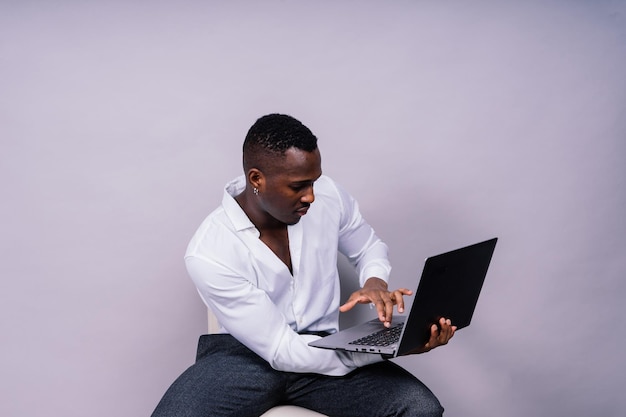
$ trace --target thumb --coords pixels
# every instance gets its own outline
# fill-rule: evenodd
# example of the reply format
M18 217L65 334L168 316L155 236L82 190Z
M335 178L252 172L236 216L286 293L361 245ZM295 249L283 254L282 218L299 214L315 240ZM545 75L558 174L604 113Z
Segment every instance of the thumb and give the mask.
M345 303L339 307L339 311L341 312L345 312L350 310L357 304L361 301L361 297L357 297L349 299L346 303Z

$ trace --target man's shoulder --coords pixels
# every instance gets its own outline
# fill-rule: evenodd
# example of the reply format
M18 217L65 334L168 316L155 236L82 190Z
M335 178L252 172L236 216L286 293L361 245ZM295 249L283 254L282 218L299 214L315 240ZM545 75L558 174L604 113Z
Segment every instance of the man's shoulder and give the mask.
M208 215L202 222L193 235L187 248L186 256L190 256L199 252L210 253L224 245L224 243L234 237L234 229L232 223L223 206L219 206Z
M319 197L319 201L327 201L335 208L339 207L341 210L350 205L353 199L343 186L330 177L322 175L315 184L316 203Z
M325 175L321 175L315 183L314 189L316 195L322 194L334 197L338 197L340 189L334 179Z

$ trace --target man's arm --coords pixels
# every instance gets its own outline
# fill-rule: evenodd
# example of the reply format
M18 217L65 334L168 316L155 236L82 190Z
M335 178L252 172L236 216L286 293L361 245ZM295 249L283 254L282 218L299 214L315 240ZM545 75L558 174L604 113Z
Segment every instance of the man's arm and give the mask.
M400 288L389 292L387 282L391 268L387 256L387 247L376 235L371 227L361 216L357 202L342 188L335 183L336 189L340 198L342 210L339 250L344 253L357 269L362 288L352 294L346 302L339 308L340 312L345 312L353 308L356 304L367 303L372 303L377 310L379 319L387 328L391 325L394 304L398 306L398 313L404 312L404 295L412 295L412 291L405 288ZM429 341L422 347L411 353L424 353L438 346L445 345L454 334L456 327L452 325L448 319L442 319L439 324L433 324Z
M352 352L341 352L310 347L307 344L320 336L298 334L287 323L284 316L264 291L253 285L239 273L208 259L197 256L187 256L186 266L197 287L199 293L205 302L212 310L220 323L230 334L267 361L274 369L291 372L311 372L337 376L346 374L357 367L382 360L378 355ZM251 270L247 275L254 275Z

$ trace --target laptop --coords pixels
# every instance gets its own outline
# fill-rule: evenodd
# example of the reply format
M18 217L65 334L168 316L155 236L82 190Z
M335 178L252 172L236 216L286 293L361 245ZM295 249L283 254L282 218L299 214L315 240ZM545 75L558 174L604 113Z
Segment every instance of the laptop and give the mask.
M393 315L391 327L385 328L378 318L343 330L309 343L312 347L379 354L389 358L401 355L421 347L429 340L431 324L437 324L441 317L449 318L457 330L466 327L470 324L496 244L497 238L492 239L427 258L422 273L412 306L408 315Z

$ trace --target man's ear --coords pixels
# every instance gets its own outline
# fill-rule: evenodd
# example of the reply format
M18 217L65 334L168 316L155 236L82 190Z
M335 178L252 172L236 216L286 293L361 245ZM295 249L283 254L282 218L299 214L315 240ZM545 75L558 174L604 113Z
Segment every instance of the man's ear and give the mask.
M261 190L265 182L265 178L263 174L259 169L255 168L252 168L248 171L247 175L248 183L254 188Z

